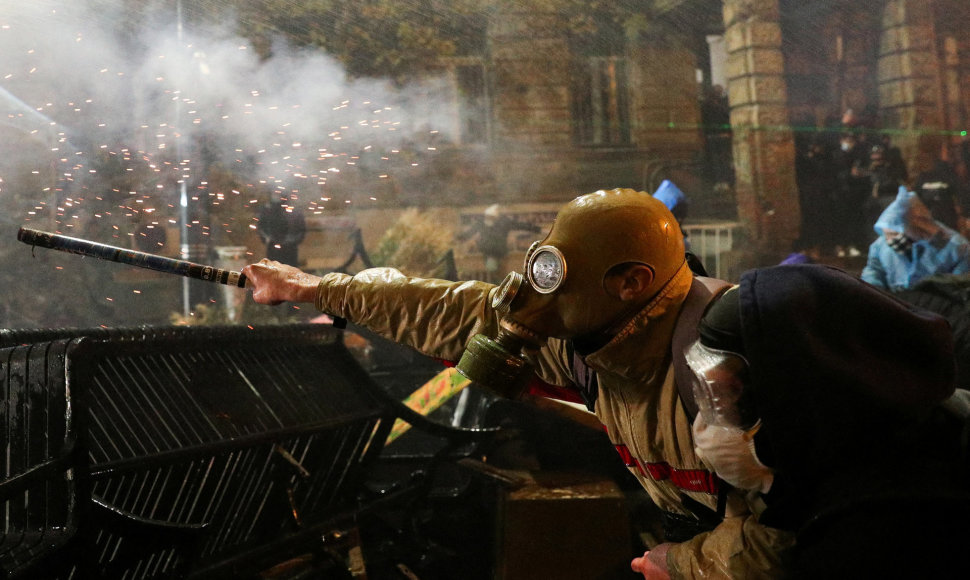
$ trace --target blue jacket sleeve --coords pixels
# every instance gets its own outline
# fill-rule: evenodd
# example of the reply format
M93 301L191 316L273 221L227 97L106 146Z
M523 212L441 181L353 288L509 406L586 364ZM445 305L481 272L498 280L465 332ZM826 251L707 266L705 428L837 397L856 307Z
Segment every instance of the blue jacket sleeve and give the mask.
M885 289L889 289L889 284L884 266L882 262L883 255L883 250L889 248L884 248L878 239L870 245L866 264L860 276L862 280L877 287Z

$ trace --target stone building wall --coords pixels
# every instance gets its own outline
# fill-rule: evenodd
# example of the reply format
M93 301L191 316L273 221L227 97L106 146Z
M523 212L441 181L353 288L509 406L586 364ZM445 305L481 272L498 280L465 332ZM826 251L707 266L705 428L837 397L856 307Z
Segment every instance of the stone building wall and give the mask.
M800 217L794 169L794 143L789 124L788 101L783 54L778 0L725 0L724 7L728 53L728 86L734 142L735 185L739 217L751 242L752 261L759 261L762 254L774 252L779 248L787 249L798 232Z
M499 200L507 202L554 197L561 192L563 181L568 182L572 169L569 154L573 138L569 88L569 50L565 37L560 31L554 14L535 11L513 11L495 14L489 30L490 65L494 84L492 108L493 132L490 149Z
M929 3L910 0L889 0L883 13L877 76L879 91L879 105L884 126L901 131L894 141L900 148L911 169L919 170L916 159L921 157L920 152L924 152L928 158L938 154L942 143L941 134L946 128L944 105L941 99L942 64L937 51L935 28Z
M575 54L557 16L533 10L526 13L513 11L496 14L489 31L489 64L494 84L492 109L493 137L489 153L496 180L495 191L499 201L514 203L529 199L544 201L564 201L596 189L620 187L644 189L650 162L657 159L678 163L697 158L703 147L699 127L698 85L694 76L698 58L684 45L654 42L640 43L628 47L626 54L629 106L629 142L594 146L578 144L576 140L572 85Z
M698 101L699 94L695 73L697 66L697 56L686 45L652 43L644 42L631 47L628 52L632 64L630 82L634 123L633 128L633 142L648 155L662 153L668 158L675 160L688 160L702 148L701 133L698 128L701 122Z
M949 128L948 135L948 154L951 161L961 162L959 149L967 137L963 133L970 130L970 4L963 0L940 0L935 3L934 22L938 23L936 35L937 41L941 48L943 73L942 84Z

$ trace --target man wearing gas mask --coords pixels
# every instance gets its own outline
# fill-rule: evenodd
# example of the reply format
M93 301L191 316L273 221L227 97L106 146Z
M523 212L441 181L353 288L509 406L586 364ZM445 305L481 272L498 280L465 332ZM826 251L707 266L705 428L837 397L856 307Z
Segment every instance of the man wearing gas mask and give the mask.
M529 249L522 272L511 272L500 285L410 278L391 268L368 269L353 276L334 273L320 278L274 262L265 261L244 267L256 303L311 302L322 311L351 321L430 356L455 361L466 376L509 397L519 397L535 374L550 385L578 392L603 424L627 465L665 515L666 542L632 564L648 578L685 577L758 578L776 575L782 550L790 544L789 534L760 524L743 494L729 491L695 453L689 388L691 372L684 362L684 349L696 336L697 323L708 300L729 286L725 282L694 276L688 267L679 225L664 204L647 194L625 188L582 195L563 207L548 235Z
M908 191L905 186L899 188L896 198L882 213L873 226L879 237L870 245L866 265L861 274L863 280L883 289L895 292L909 288L923 278L937 274L962 274L970 272L970 243L961 235L933 218L930 211L914 192Z
M699 411L692 427L699 453L724 481L761 498L765 505L760 522L797 533L795 546L786 556L786 578L956 578L966 574L965 550L970 541L970 483L962 430L967 424L968 390L953 395L953 342L945 319L914 308L838 270L818 265L778 266L746 272L739 283L709 306L699 327L700 338L687 350L688 365L695 373L694 392Z

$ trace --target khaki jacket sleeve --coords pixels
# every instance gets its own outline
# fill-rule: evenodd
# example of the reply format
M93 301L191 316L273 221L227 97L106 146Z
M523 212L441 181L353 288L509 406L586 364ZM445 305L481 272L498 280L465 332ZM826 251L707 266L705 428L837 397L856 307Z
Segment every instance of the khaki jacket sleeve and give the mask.
M319 285L315 305L318 310L351 321L395 342L407 345L426 355L452 361L457 361L471 337L482 332L494 337L497 327L496 315L489 304L494 285L476 281L457 282L409 277L392 268L371 268L352 276L336 273L326 274Z
M794 539L791 533L761 525L753 515L727 517L713 530L671 547L667 555L667 561L671 577L677 579L718 579L743 578L747 579L776 578L782 576L781 554L793 545Z
M351 321L393 341L409 346L426 355L457 362L471 337L480 333L495 337L498 328L496 312L489 306L494 285L477 281L456 282L409 277L392 268L371 268L352 276L339 273L326 274L319 285L315 305L318 310ZM551 384L562 386L571 384L565 365L565 342L551 338L548 344L530 357L539 376Z

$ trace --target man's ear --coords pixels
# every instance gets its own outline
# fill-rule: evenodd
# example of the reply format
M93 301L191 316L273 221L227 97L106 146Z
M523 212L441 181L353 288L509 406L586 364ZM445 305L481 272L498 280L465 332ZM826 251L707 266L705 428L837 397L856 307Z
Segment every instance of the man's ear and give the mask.
M615 297L624 302L637 300L646 297L651 288L655 277L653 269L649 265L638 263L621 265L611 270L605 278L604 285L608 294Z

